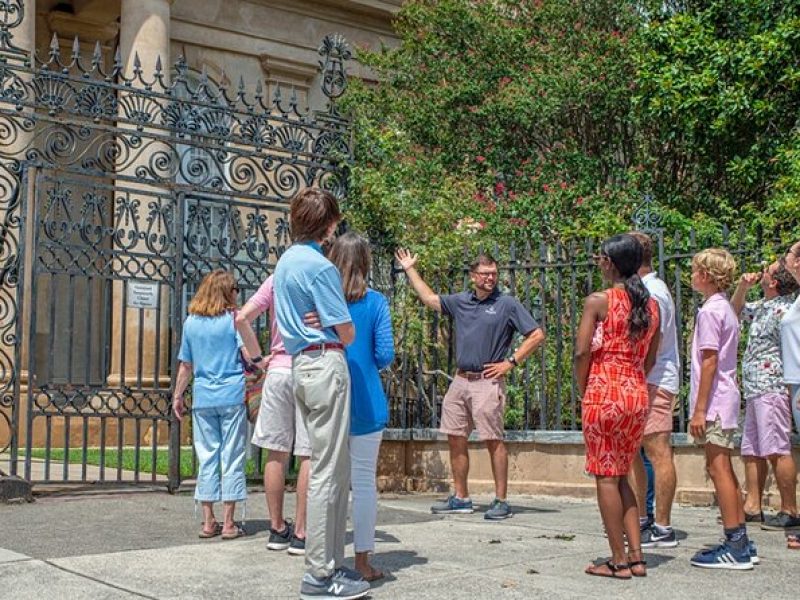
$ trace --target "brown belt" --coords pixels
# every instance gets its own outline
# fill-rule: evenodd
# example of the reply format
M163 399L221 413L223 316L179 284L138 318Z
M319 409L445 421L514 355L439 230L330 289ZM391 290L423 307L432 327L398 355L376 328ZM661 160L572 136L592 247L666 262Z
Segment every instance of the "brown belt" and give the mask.
M470 381L475 381L484 379L484 375L483 372L478 372L468 371L460 369L456 369L456 375L464 378Z

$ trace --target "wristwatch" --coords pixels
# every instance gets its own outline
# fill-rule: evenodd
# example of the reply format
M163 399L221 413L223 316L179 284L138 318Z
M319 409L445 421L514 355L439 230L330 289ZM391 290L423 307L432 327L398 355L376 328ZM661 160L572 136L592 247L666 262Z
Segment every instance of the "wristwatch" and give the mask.
M518 366L518 362L514 355L513 354L507 359L514 367Z
M259 354L259 355L252 357L251 358L251 363L256 364L264 360L264 358L263 356Z

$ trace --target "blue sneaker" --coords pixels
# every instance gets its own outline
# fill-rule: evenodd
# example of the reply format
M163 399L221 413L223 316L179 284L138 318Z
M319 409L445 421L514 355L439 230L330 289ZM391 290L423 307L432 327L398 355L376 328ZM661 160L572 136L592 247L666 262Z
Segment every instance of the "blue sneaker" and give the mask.
M690 561L693 566L704 568L738 570L753 570L753 565L749 547L738 550L726 542L714 548L701 551L694 555Z
M457 498L455 495L451 495L444 501L435 503L431 508L431 512L434 514L469 514L473 512L473 505L471 500L465 500Z
M756 544L751 540L749 542L748 549L751 561L754 565L760 564L760 559L758 555Z
M509 518L513 516L513 514L508 503L495 498L484 515L484 519L489 520L501 520Z

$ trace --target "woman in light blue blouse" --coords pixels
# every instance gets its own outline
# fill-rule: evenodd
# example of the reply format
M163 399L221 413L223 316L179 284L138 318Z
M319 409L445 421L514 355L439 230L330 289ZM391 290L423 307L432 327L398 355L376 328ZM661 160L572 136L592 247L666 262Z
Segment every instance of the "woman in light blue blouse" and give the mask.
M186 411L183 396L190 378L193 374L192 413L192 430L195 451L199 462L195 498L203 506L203 527L199 535L202 539L220 536L227 540L239 537L245 533L234 521L235 502L246 500L245 472L246 422L244 399L245 379L240 353L243 344L234 324L233 312L239 290L235 280L229 272L218 269L205 276L188 308L189 315L183 325L181 345L178 355L179 364L173 399L173 410L178 420L182 420ZM246 354L252 362L261 366L264 361L256 340ZM224 523L219 523L214 515L213 504L220 501L224 504ZM250 328L249 321L241 326Z
M395 356L390 313L386 297L366 286L371 263L371 255L368 242L353 232L338 237L330 249L329 258L340 271L346 299L356 333L355 341L345 349L351 380L351 417L350 444L355 562L355 567L367 581L373 581L382 578L384 574L370 565L369 554L374 552L377 509L376 466L383 431L388 421L388 405L378 371L390 364Z

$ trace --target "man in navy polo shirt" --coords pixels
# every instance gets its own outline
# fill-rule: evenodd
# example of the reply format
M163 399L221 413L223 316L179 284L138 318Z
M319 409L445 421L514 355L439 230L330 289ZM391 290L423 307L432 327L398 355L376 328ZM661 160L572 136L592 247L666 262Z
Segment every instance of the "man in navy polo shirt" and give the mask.
M309 484L306 534L306 571L301 582L300 598L359 598L369 593L370 585L357 574L343 566L350 473L348 442L350 411L350 380L343 347L353 341L355 332L346 303L338 269L322 255L322 242L331 238L340 219L338 203L329 192L316 188L306 188L293 197L290 208L290 222L293 244L281 257L274 272L274 302L277 324L287 352L291 355L295 395L311 444L311 471ZM321 328L310 327L303 320L304 314L316 311Z
M454 321L456 342L456 375L443 400L440 431L448 435L451 466L454 479L454 493L446 501L433 505L432 512L440 514L473 512L473 504L469 497L467 484L469 467L468 438L473 429L477 429L479 438L486 443L490 456L495 485L495 498L484 515L487 520L500 520L513 516L507 501L508 457L504 441L505 375L530 355L544 341L544 333L531 315L516 298L501 293L497 288L498 273L496 260L482 253L471 265L470 276L475 290L441 296L434 293L415 269L417 256L402 248L396 252L397 260L406 273L413 288L427 307L452 317ZM518 349L509 355L509 351L515 331L525 337Z

